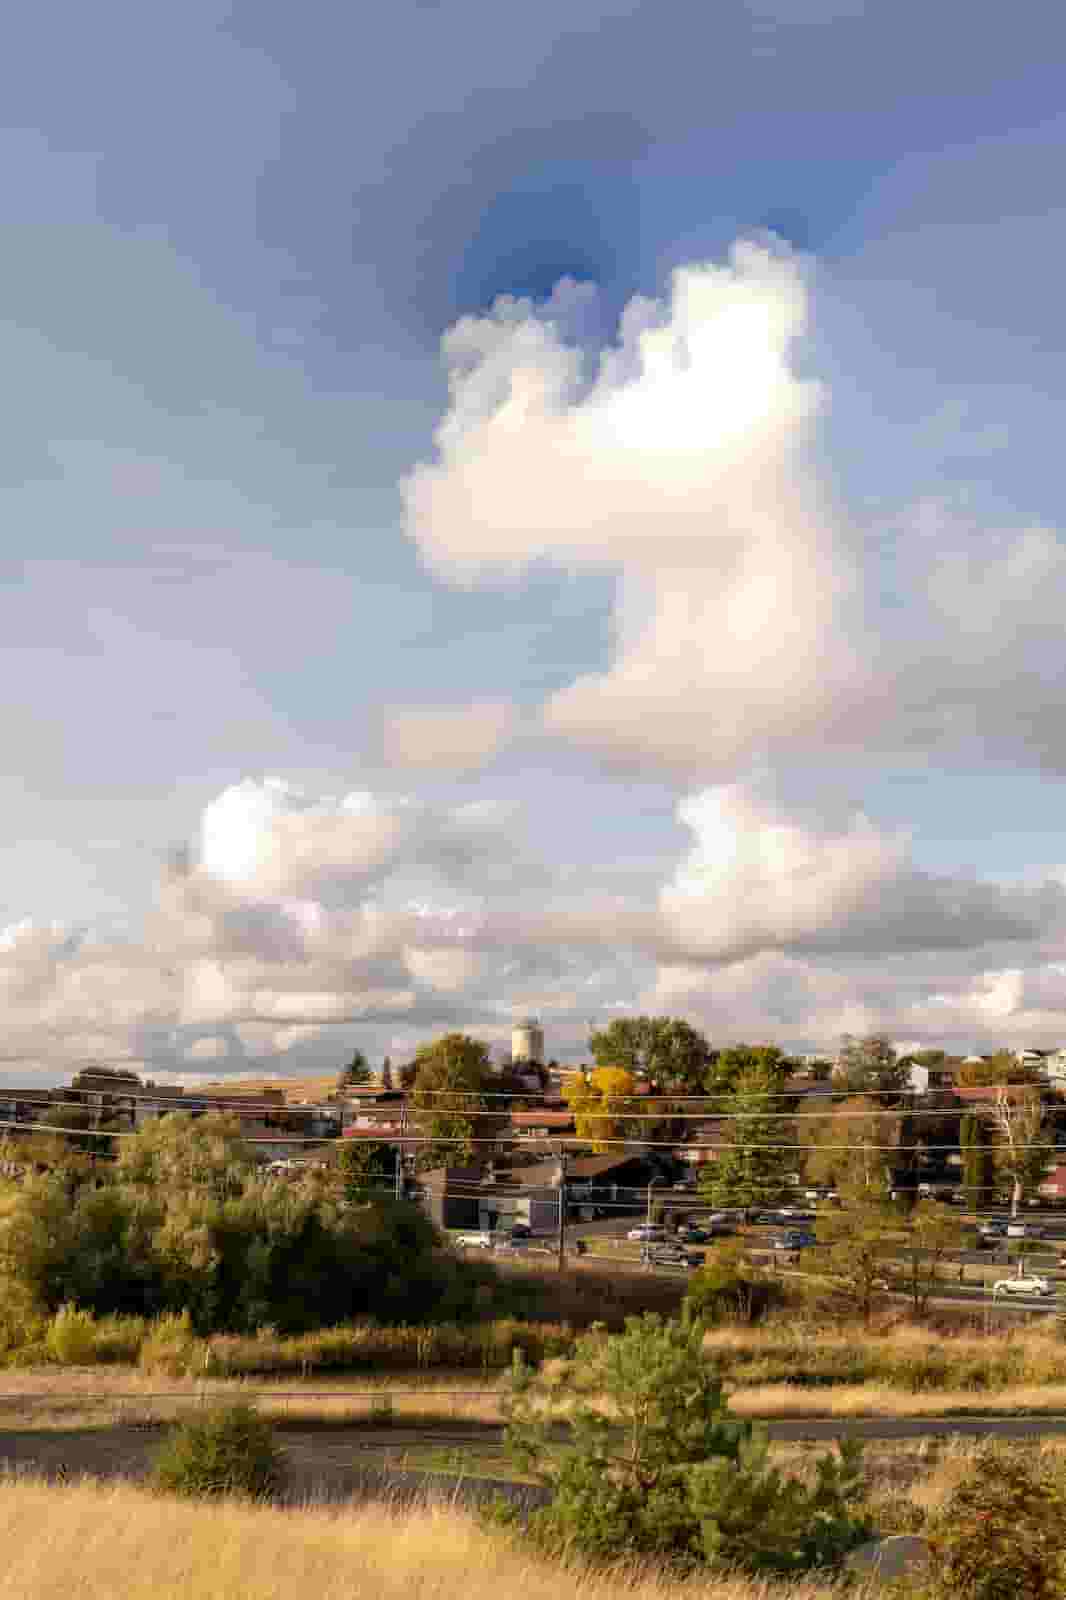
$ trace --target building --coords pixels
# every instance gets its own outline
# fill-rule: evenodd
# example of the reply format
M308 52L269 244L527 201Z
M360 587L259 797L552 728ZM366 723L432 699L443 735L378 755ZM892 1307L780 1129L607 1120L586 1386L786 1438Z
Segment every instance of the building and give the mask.
M543 1065L544 1057L544 1030L536 1019L527 1018L513 1025L511 1039L511 1047L512 1063L531 1062Z
M433 1222L442 1229L475 1229L481 1226L479 1208L482 1187L486 1179L486 1169L478 1165L434 1169L421 1173L419 1180L424 1206Z
M953 1088L955 1080L953 1071L947 1066L930 1066L906 1059L902 1064L906 1070L906 1085L912 1094L922 1095L941 1090Z

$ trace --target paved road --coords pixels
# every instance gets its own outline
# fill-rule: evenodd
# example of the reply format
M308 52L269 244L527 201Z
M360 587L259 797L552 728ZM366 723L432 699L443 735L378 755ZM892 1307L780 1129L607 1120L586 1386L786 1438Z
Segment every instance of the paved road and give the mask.
M1066 1416L1041 1417L847 1418L773 1421L766 1424L771 1440L832 1440L843 1437L865 1439L901 1439L954 1436L1007 1438L1016 1440L1066 1435Z

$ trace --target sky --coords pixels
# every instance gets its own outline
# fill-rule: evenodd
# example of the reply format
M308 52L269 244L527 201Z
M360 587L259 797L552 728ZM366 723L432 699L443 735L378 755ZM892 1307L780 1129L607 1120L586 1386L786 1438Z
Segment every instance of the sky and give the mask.
M402 1060L434 1033L462 1027L505 1049L513 1018L538 1014L551 1056L580 1059L589 1028L639 1011L686 1015L718 1045L749 1038L826 1051L847 1031L960 1050L1066 1043L1066 632L1066 508L1057 425L1066 397L1061 279L1066 229L1061 5L864 0L571 1L521 9L468 0L398 0L373 14L335 0L192 0L171 8L41 2L12 18L0 67L0 504L0 651L8 691L0 702L0 1082L59 1081L84 1061L127 1062L160 1078L330 1071L357 1049Z

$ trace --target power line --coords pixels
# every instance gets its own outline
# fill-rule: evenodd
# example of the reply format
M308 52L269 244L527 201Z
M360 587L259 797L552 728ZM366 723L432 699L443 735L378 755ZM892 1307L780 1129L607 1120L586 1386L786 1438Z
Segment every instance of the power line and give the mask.
M554 1143L585 1149L591 1143L619 1148L641 1150L658 1149L697 1151L730 1150L738 1147L729 1141L683 1143L677 1140L650 1140L552 1135ZM877 1145L866 1141L840 1144L819 1143L815 1148L793 1141L780 1143L743 1143L744 1150L808 1152L813 1148L821 1151L855 1151L888 1152L903 1155L918 1147L907 1145ZM136 1138L142 1130L117 1130L53 1126L45 1123L0 1119L0 1127L25 1132L72 1135L79 1138L120 1139ZM468 1138L461 1135L400 1133L381 1138L376 1142L404 1147L421 1145L498 1146L505 1141L502 1136ZM238 1142L253 1145L314 1145L321 1148L335 1145L357 1147L348 1136L315 1136L238 1134ZM1057 1150L1066 1158L1066 1146L1026 1143L1026 1150Z

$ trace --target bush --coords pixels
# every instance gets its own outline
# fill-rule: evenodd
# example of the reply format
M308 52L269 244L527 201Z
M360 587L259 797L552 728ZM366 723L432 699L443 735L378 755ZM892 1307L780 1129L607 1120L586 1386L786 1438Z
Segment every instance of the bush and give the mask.
M164 1491L192 1497L231 1495L261 1499L273 1494L281 1483L281 1461L270 1426L247 1404L220 1406L174 1428L153 1460L153 1485Z
M1062 1521L1066 1500L1047 1472L1016 1448L987 1442L927 1533L933 1557L928 1592L930 1600L1060 1600L1066 1578L1066 1541Z
M743 1244L736 1241L718 1246L691 1277L682 1310L683 1320L713 1324L728 1320L752 1323L765 1314L776 1293L775 1287L760 1270L747 1261Z
M91 1314L68 1304L62 1307L49 1322L44 1340L49 1359L61 1365L85 1366L95 1363L97 1357L95 1321Z
M185 1312L179 1316L171 1314L162 1317L151 1327L139 1350L139 1366L143 1372L176 1378L206 1372L210 1366L210 1353L207 1345L196 1337L192 1330L190 1316Z

